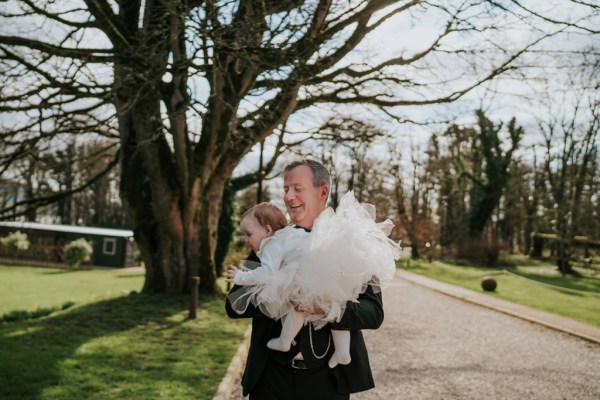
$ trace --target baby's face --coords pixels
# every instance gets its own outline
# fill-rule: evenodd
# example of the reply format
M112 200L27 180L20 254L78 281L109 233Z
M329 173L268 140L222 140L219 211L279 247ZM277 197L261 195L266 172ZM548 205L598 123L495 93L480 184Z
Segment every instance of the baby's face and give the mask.
M250 248L256 252L258 252L260 248L260 244L263 239L269 236L268 230L260 224L256 218L252 215L248 215L241 220L240 225L240 229L245 236L245 242Z

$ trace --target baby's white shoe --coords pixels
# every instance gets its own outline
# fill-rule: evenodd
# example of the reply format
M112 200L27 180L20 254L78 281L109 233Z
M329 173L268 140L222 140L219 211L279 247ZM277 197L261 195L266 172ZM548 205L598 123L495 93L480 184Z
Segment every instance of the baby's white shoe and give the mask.
M345 353L345 354L335 351L334 351L328 363L329 368L333 368L335 367L339 364L340 365L346 365L350 363L351 361L351 357L349 353Z
M286 352L290 350L291 344L286 344L282 342L282 341L280 337L269 340L267 344L267 347L273 350L284 352Z

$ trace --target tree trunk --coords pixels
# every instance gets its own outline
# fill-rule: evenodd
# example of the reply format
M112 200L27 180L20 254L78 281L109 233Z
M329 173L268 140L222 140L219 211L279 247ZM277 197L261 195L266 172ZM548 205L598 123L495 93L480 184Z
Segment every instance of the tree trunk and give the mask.
M544 255L543 254L544 239L538 236L536 233L532 232L530 235L530 240L531 246L529 250L529 256L533 258L540 258Z
M570 256L570 243L569 236L566 231L566 220L567 218L564 211L564 204L560 203L558 208L557 219L557 232L558 240L556 244L557 246L557 267L562 275L573 274L573 270L569 260Z
M420 253L418 247L418 243L412 237L411 240L411 258L414 259L419 259L420 257Z
M533 244L532 240L533 228L533 215L528 212L527 213L525 221L524 236L524 246L523 253L532 256L532 252Z
M116 82L123 84L119 89L123 96L115 101L119 111L119 124L123 145L121 149L122 176L121 183L121 196L130 214L134 227L134 236L139 245L146 270L145 292L181 293L185 290L187 274L184 245L186 239L184 224L185 207L190 205L183 197L176 176L166 141L162 134L162 129L158 88L145 83L149 89L141 95L135 90L136 84L125 80L130 79L123 71L132 72L130 68L116 69ZM137 99L132 95L127 94L138 94Z
M190 277L197 276L201 277L200 290L206 293L214 293L216 289L215 265L213 256L216 243L218 220L224 183L220 180L214 181L210 188L201 191L201 184L199 179L194 180L190 192L183 193L173 177L177 176L173 170L169 175L168 161L161 150L163 143L145 143L134 147L124 147L122 163L123 173L121 192L125 203L132 216L135 237L139 245L146 270L145 292L183 293L190 291ZM128 128L122 129L127 134L135 134L136 124L123 124L124 128L128 126L135 132L127 132ZM160 136L153 140L161 141Z
M570 262L570 244L565 241L560 235L557 244L557 267L562 275L570 274L574 273L572 266Z
M218 222L220 215L220 210L225 183L225 179L219 179L219 181L214 183L208 191L200 196L200 201L199 210L197 214L199 219L199 239L198 246L191 249L198 249L197 255L198 259L198 263L195 262L196 254L189 253L193 257L190 270L191 276L197 272L201 279L200 286L200 291L206 293L213 293L217 290L216 285L216 269L214 255L217 244Z

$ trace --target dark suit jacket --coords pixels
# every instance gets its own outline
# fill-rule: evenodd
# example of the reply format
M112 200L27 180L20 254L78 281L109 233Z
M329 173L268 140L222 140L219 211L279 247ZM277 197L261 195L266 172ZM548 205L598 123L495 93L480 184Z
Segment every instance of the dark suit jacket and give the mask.
M320 359L314 356L322 356L328 347L331 336L330 332L331 328L351 331L351 352L352 362L348 365L341 365L331 370L337 382L339 393L354 393L374 388L374 383L369 363L367 351L361 329L377 329L382 324L384 316L381 292L375 294L370 287L359 296L358 303L349 302L340 323L328 324L321 329L315 331L308 325L303 327L295 339L296 343L288 353L269 350L266 345L269 340L279 336L281 329L281 322L273 320L267 317L256 307L250 305L244 314L238 314L231 307L228 299L226 303L226 310L229 318L252 318L252 331L249 352L242 381L244 395L250 394L264 372L268 373L265 369L267 361L270 357L283 365L289 365L296 354L301 350L304 359L309 368L320 366L328 361L333 351L333 344L330 345L326 355ZM258 260L256 255L252 252L248 259L252 261ZM238 290L241 286L234 286L232 292Z

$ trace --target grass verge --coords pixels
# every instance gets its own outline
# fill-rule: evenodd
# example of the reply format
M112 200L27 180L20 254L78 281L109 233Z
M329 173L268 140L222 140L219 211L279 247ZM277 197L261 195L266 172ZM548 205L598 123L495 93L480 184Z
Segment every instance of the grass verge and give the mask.
M483 277L491 275L496 279L498 286L495 292L485 292L486 294L527 306L567 317L600 327L600 279L589 277L576 278L569 276L563 277L556 272L554 268L548 265L530 266L518 266L512 267L506 270L520 276L504 273L500 269L458 266L437 261L431 263L411 261L407 267L405 263L399 264L405 269L428 277L476 291L481 292L481 281Z
M227 319L224 310L224 296L206 297L200 296L197 320L187 320L187 314L190 298L186 295L150 295L131 293L131 294L82 303L42 318L0 323L0 396L3 400L30 399L145 399L211 399L240 341L249 321ZM96 279L97 289L104 294L110 287L102 286ZM48 283L44 287L53 293L54 289ZM65 301L59 296L53 296L55 301Z

